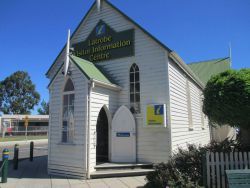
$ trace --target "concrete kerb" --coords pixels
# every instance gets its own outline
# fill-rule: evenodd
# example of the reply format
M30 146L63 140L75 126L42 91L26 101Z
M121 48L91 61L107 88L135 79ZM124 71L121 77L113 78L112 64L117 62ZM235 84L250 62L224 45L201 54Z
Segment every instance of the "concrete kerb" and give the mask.
M0 142L0 147L7 146L15 146L13 145L17 144L21 145L28 144L32 141L35 143L48 143L48 139L41 139L37 140L31 140L17 141L2 142Z

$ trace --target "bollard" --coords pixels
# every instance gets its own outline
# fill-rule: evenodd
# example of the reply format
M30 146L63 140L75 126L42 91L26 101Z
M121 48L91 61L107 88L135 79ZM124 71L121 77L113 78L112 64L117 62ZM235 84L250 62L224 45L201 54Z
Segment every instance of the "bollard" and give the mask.
M19 156L18 158L19 154L19 144L15 144L14 151L14 156L13 160L14 166L13 164L13 169L16 170L18 169L18 160Z
M3 167L2 168L2 183L7 183L8 169L8 165L9 151L6 147L3 151L2 160Z
M30 143L30 161L33 161L33 154L34 146L34 142L32 140Z

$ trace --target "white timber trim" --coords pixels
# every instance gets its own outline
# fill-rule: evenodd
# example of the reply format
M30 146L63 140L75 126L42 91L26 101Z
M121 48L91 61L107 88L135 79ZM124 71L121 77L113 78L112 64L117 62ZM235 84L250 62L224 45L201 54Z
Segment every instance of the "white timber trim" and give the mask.
M94 79L90 79L90 81L94 83L98 86L99 86L113 90L117 91L121 91L123 89L119 86L114 84L110 84Z
M205 88L205 86L200 80L192 71L185 63L180 57L177 53L173 52L171 52L170 54L169 52L169 57L185 72L200 88L203 89Z
M87 122L88 122L86 126L86 131L87 135L86 137L87 143L86 141L87 145L86 147L87 149L86 155L87 163L87 179L90 179L90 163L89 165L90 161L90 133L91 135L90 130L91 132L90 127L91 118L90 120L91 103L91 96L92 90L95 86L94 82L90 80L88 90L88 94L87 111L87 120L88 118Z

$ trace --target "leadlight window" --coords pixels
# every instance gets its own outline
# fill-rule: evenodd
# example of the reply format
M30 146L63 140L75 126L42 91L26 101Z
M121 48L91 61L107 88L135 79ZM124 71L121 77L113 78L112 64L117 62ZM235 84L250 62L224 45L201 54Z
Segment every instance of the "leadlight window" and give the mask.
M74 91L74 87L73 83L71 79L68 79L65 85L64 92Z
M133 64L130 69L130 109L132 113L140 113L140 78L139 67L135 64Z
M74 90L74 86L72 80L69 78L66 83L64 88L63 95L63 105L62 124L62 142L67 143L72 143L74 138L74 101L75 97Z

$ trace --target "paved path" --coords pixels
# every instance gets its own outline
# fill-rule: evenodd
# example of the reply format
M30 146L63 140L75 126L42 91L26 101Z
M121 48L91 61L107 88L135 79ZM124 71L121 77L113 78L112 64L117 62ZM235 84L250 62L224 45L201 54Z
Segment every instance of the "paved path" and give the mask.
M8 182L4 184L0 183L0 188L137 188L142 187L145 183L145 176L130 177L112 178L97 179L85 180L72 179L68 178L64 178L53 176L47 175L47 157L36 157L32 163L27 159L20 161L19 165L19 169L14 171L11 163L9 169L9 175Z

